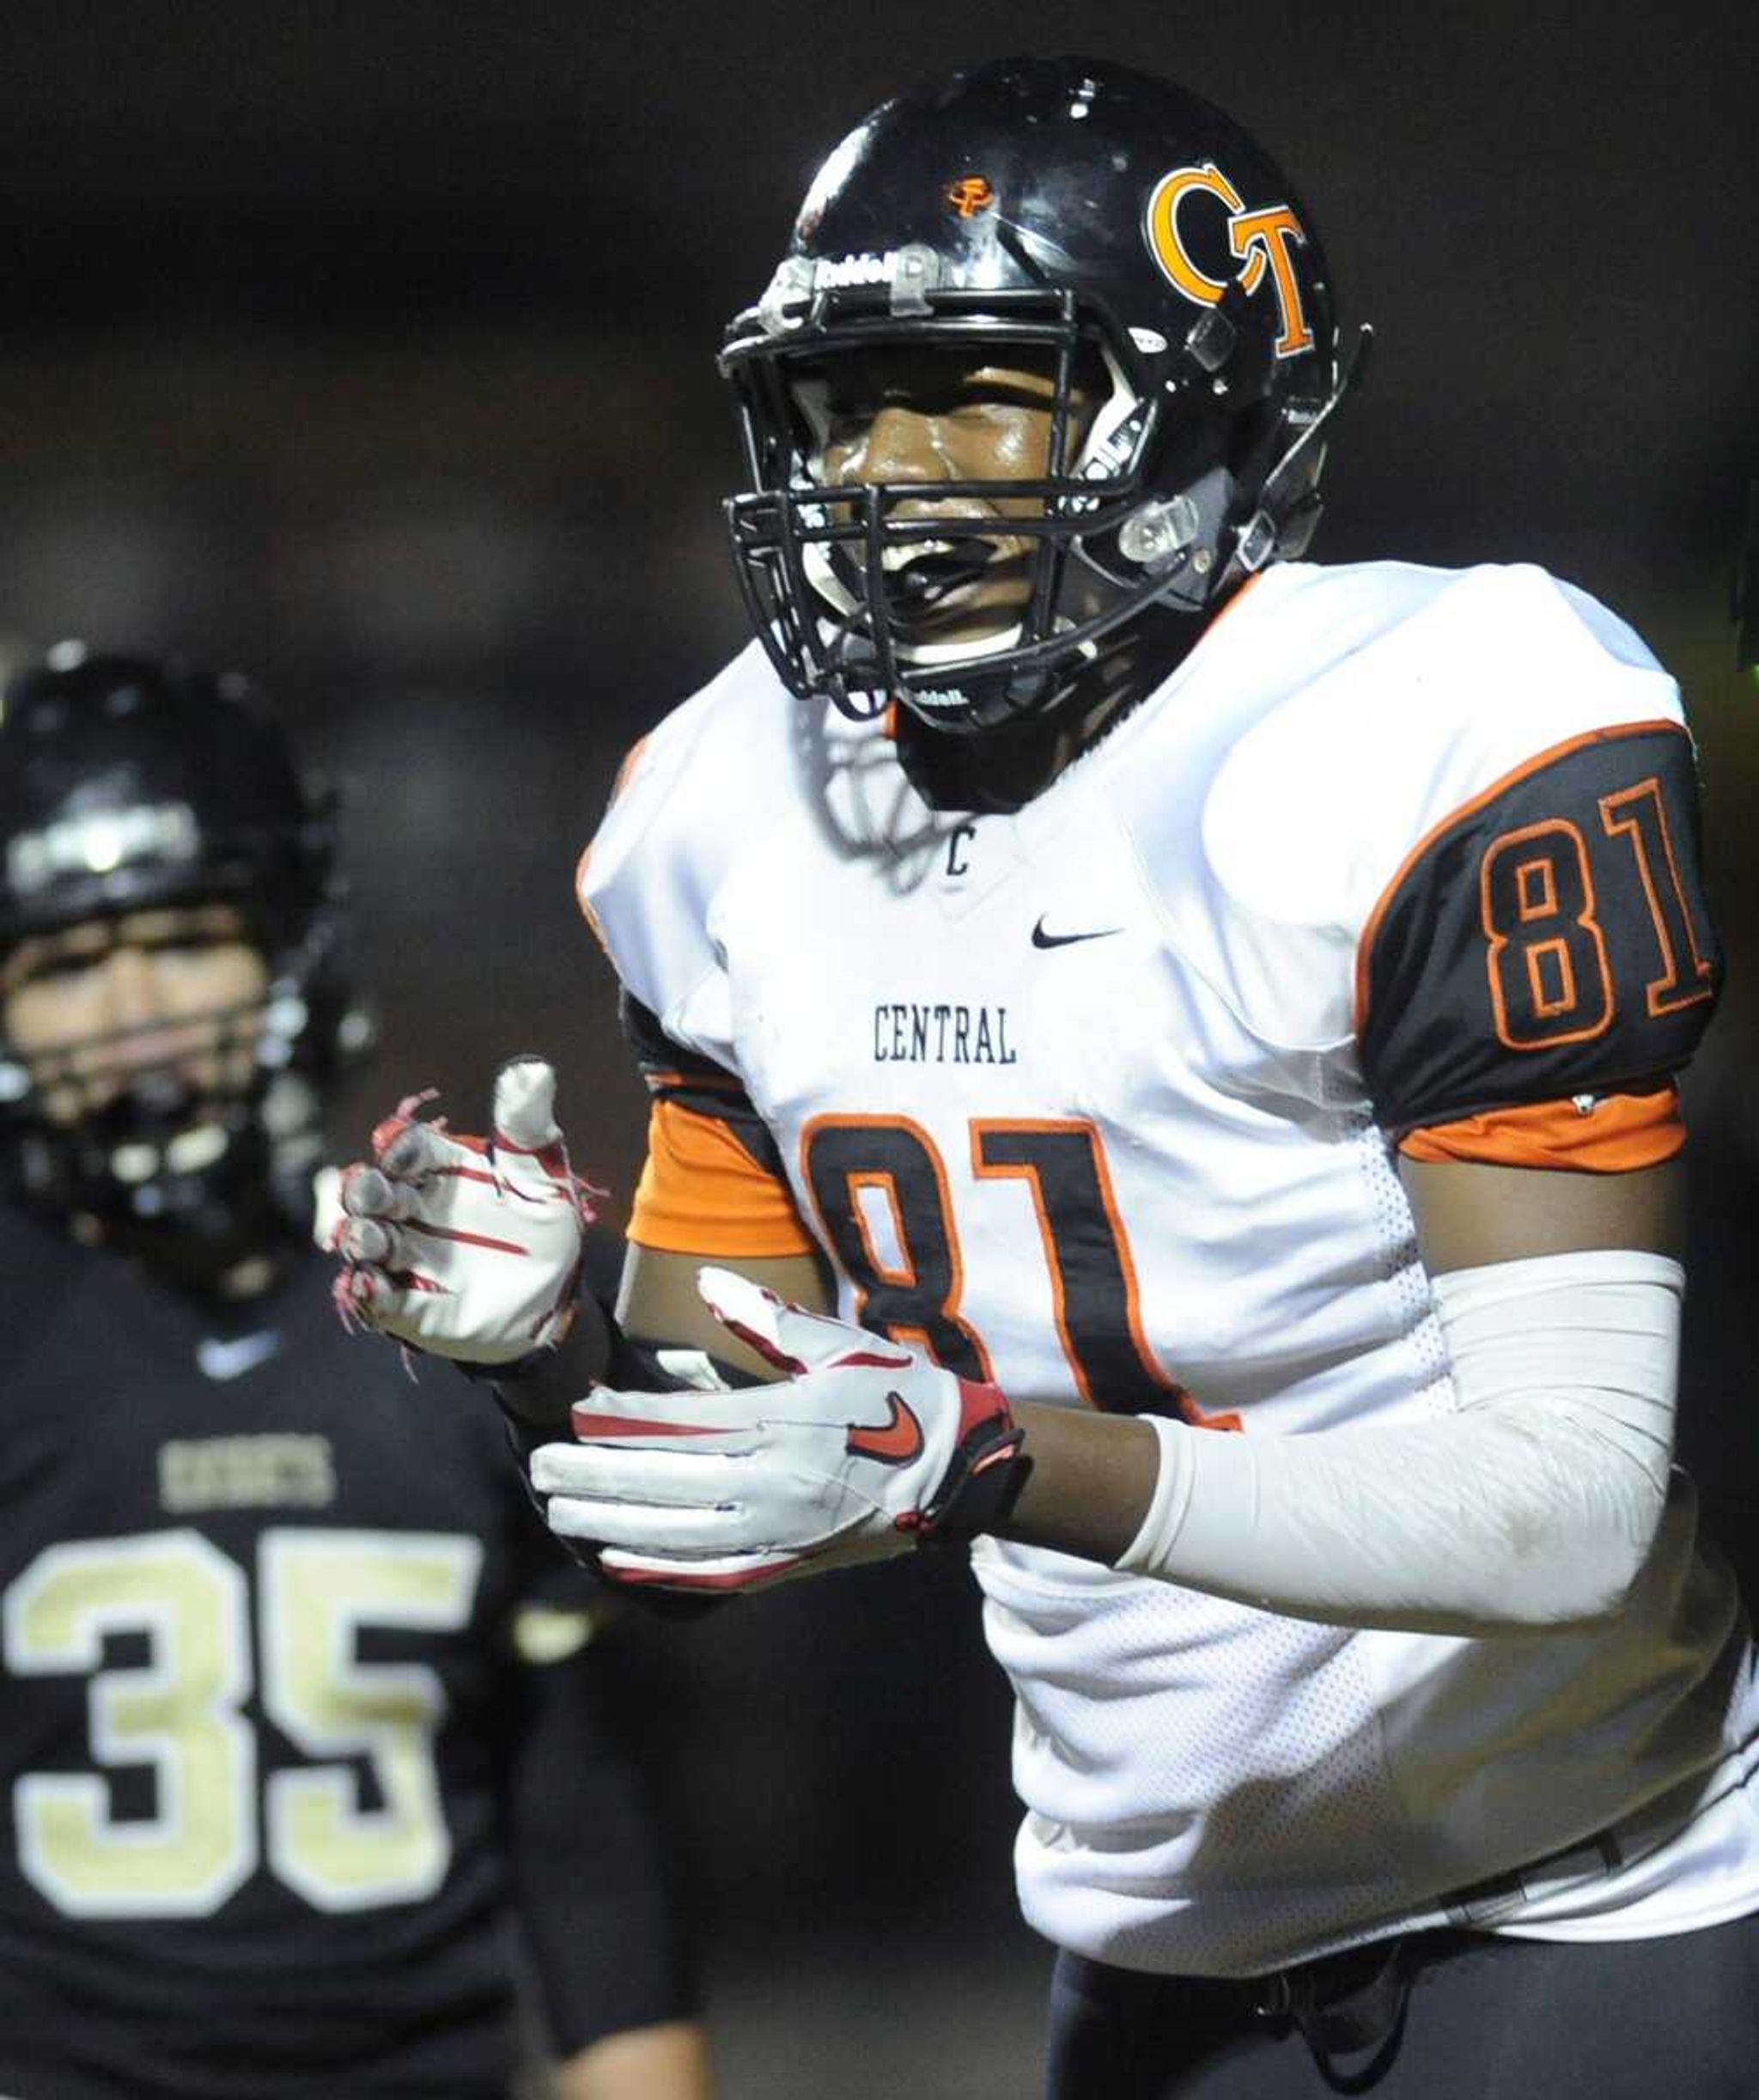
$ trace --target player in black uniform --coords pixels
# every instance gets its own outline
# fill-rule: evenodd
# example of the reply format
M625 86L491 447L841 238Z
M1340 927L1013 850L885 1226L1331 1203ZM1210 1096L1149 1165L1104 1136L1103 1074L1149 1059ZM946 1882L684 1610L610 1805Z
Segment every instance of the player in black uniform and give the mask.
M326 814L246 682L63 646L13 682L0 721L0 934L5 1021L0 1111L15 1200L0 1214L3 1665L0 1676L0 1769L15 1844L0 1864L0 2090L11 2100L505 2093L515 2064L513 1921L523 1927L569 2100L703 2100L707 2062L645 1807L601 1715L590 1597L534 1518L482 1396L437 1366L407 1391L391 1358L350 1345L332 1311L329 1263L306 1244L323 1093L352 1026Z

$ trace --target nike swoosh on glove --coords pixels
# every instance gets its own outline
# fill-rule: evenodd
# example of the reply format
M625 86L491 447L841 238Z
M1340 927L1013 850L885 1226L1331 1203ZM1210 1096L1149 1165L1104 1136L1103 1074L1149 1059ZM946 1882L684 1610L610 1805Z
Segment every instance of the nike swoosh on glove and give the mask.
M806 1312L733 1272L707 1267L697 1274L701 1297L721 1323L786 1375L778 1382L732 1390L703 1377L701 1391L659 1394L595 1389L572 1409L575 1443L540 1446L530 1460L533 1487L547 1498L546 1522L560 1537L598 1542L601 1572L619 1582L696 1590L740 1590L833 1566L886 1557L933 1538L968 1538L1002 1520L1025 1477L1024 1438L998 1388L959 1379L914 1350L848 1323Z
M334 1287L344 1322L386 1335L411 1348L508 1372L559 1342L573 1319L585 1233L594 1216L592 1190L573 1172L553 1111L556 1076L547 1061L526 1056L504 1064L496 1080L490 1138L454 1134L441 1117L423 1121L417 1113L434 1094L408 1097L372 1134L372 1159L320 1174L314 1237L344 1264Z

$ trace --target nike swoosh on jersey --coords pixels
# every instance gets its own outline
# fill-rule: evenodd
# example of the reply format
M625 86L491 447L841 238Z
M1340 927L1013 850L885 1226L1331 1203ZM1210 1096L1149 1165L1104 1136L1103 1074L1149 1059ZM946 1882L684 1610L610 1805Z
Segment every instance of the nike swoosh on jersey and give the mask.
M196 1353L198 1369L211 1380L225 1383L244 1375L279 1354L282 1336L277 1330L265 1330L229 1341L210 1336L201 1339Z
M924 1438L919 1419L898 1392L888 1393L889 1416L885 1425L849 1425L844 1446L849 1453L866 1457L887 1464L908 1464L920 1455L924 1447Z
M1076 943L1113 936L1122 931L1121 927L1057 934L1046 931L1042 914L1032 929L1031 939L1035 948L1047 950Z

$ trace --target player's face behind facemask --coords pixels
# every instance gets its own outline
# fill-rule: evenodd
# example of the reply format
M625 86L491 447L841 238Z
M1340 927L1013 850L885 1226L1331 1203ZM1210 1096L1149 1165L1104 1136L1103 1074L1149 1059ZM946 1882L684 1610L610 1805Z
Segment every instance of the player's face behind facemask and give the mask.
M222 1120L222 1105L250 1090L270 972L234 905L212 903L163 908L92 920L20 942L0 966L6 1040L27 1074L46 1120L62 1129L97 1117L131 1096L180 1108L196 1150L212 1144L198 1134Z
M271 964L236 904L210 900L88 919L17 943L0 965L0 1009L9 1071L21 1081L34 1115L18 1135L15 1163L22 1191L88 1245L108 1244L143 1257L171 1281L223 1296L242 1295L268 1281L293 1224L276 1190L274 1147L265 1122L265 1044L272 1044ZM289 1130L313 1116L317 1098L295 1080L300 1099L283 1121Z
M88 1244L105 1244L145 1260L167 1281L226 1297L258 1286L310 1228L310 1176L321 1160L323 1096L343 1055L364 1045L368 1031L351 999L331 847L330 797L303 777L260 696L245 679L63 644L9 686L0 712L0 1153L12 1194Z
M814 478L826 490L882 491L888 536L876 551L858 537L807 552L807 568L828 607L856 623L886 622L898 660L915 666L977 661L1017 642L1036 593L1055 581L1068 618L1092 618L1114 594L1104 578L1050 574L1058 557L1043 527L1051 511L1044 491L1071 456L1079 457L1111 394L1111 380L1098 354L1079 358L1068 385L1059 390L1056 355L1025 344L1008 347L917 343L857 345L798 363L789 380ZM1102 725L1145 664L1167 668L1196 636L1189 620L1139 623L1132 653L1109 655L1063 707L1006 718L980 738L940 735L935 717L898 710L892 731L904 769L931 804L977 810L1013 810L1039 791ZM837 522L851 519L856 504L830 501L825 509ZM923 536L899 542L898 529L912 526Z
M1097 368L1080 372L1059 416L1055 356L1027 344L989 348L964 344L897 343L852 347L800 363L789 376L795 409L806 429L813 476L823 488L892 491L886 514L890 527L918 528L912 537L893 530L879 552L880 583L870 575L871 549L857 537L816 551L811 565L817 587L833 612L886 619L900 659L920 665L1007 647L1016 638L1047 548L1030 528L1047 516L1043 485L1086 437L1104 380ZM856 505L831 502L826 509L838 524L854 521Z

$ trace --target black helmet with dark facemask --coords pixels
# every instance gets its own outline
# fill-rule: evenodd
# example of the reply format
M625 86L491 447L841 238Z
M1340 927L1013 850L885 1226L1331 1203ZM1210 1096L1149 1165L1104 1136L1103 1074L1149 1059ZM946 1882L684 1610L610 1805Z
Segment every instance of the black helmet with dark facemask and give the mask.
M730 326L721 362L739 408L751 487L727 505L736 568L756 629L789 689L865 716L897 700L934 729L981 733L1046 712L1157 606L1203 616L1245 575L1305 550L1318 515L1323 427L1354 375L1340 370L1331 282L1310 216L1274 162L1223 113L1176 86L1096 59L1007 59L956 73L882 105L834 149L813 182L768 292ZM1000 362L1032 359L1052 377L1049 466L1042 481L936 484L934 496L971 517L923 516L921 484L827 485L812 399L837 359L893 346L945 346ZM1030 590L1018 625L966 647L912 641L923 606L973 581L1004 545L1032 545ZM1014 514L985 524L981 506L1006 499Z
M223 903L268 966L266 993L234 1010L190 1017L209 1048L204 1068L224 1076L198 1083L186 1057L155 1063L127 1051L125 1030L27 1056L9 1041L0 1044L0 1122L10 1177L26 1200L150 1257L182 1281L201 1287L307 1220L310 1174L321 1155L321 1095L344 1049L366 1029L348 994L328 797L303 779L258 692L246 679L63 643L12 680L0 713L0 947L11 973L28 971L32 946L76 927L117 930L131 915Z

